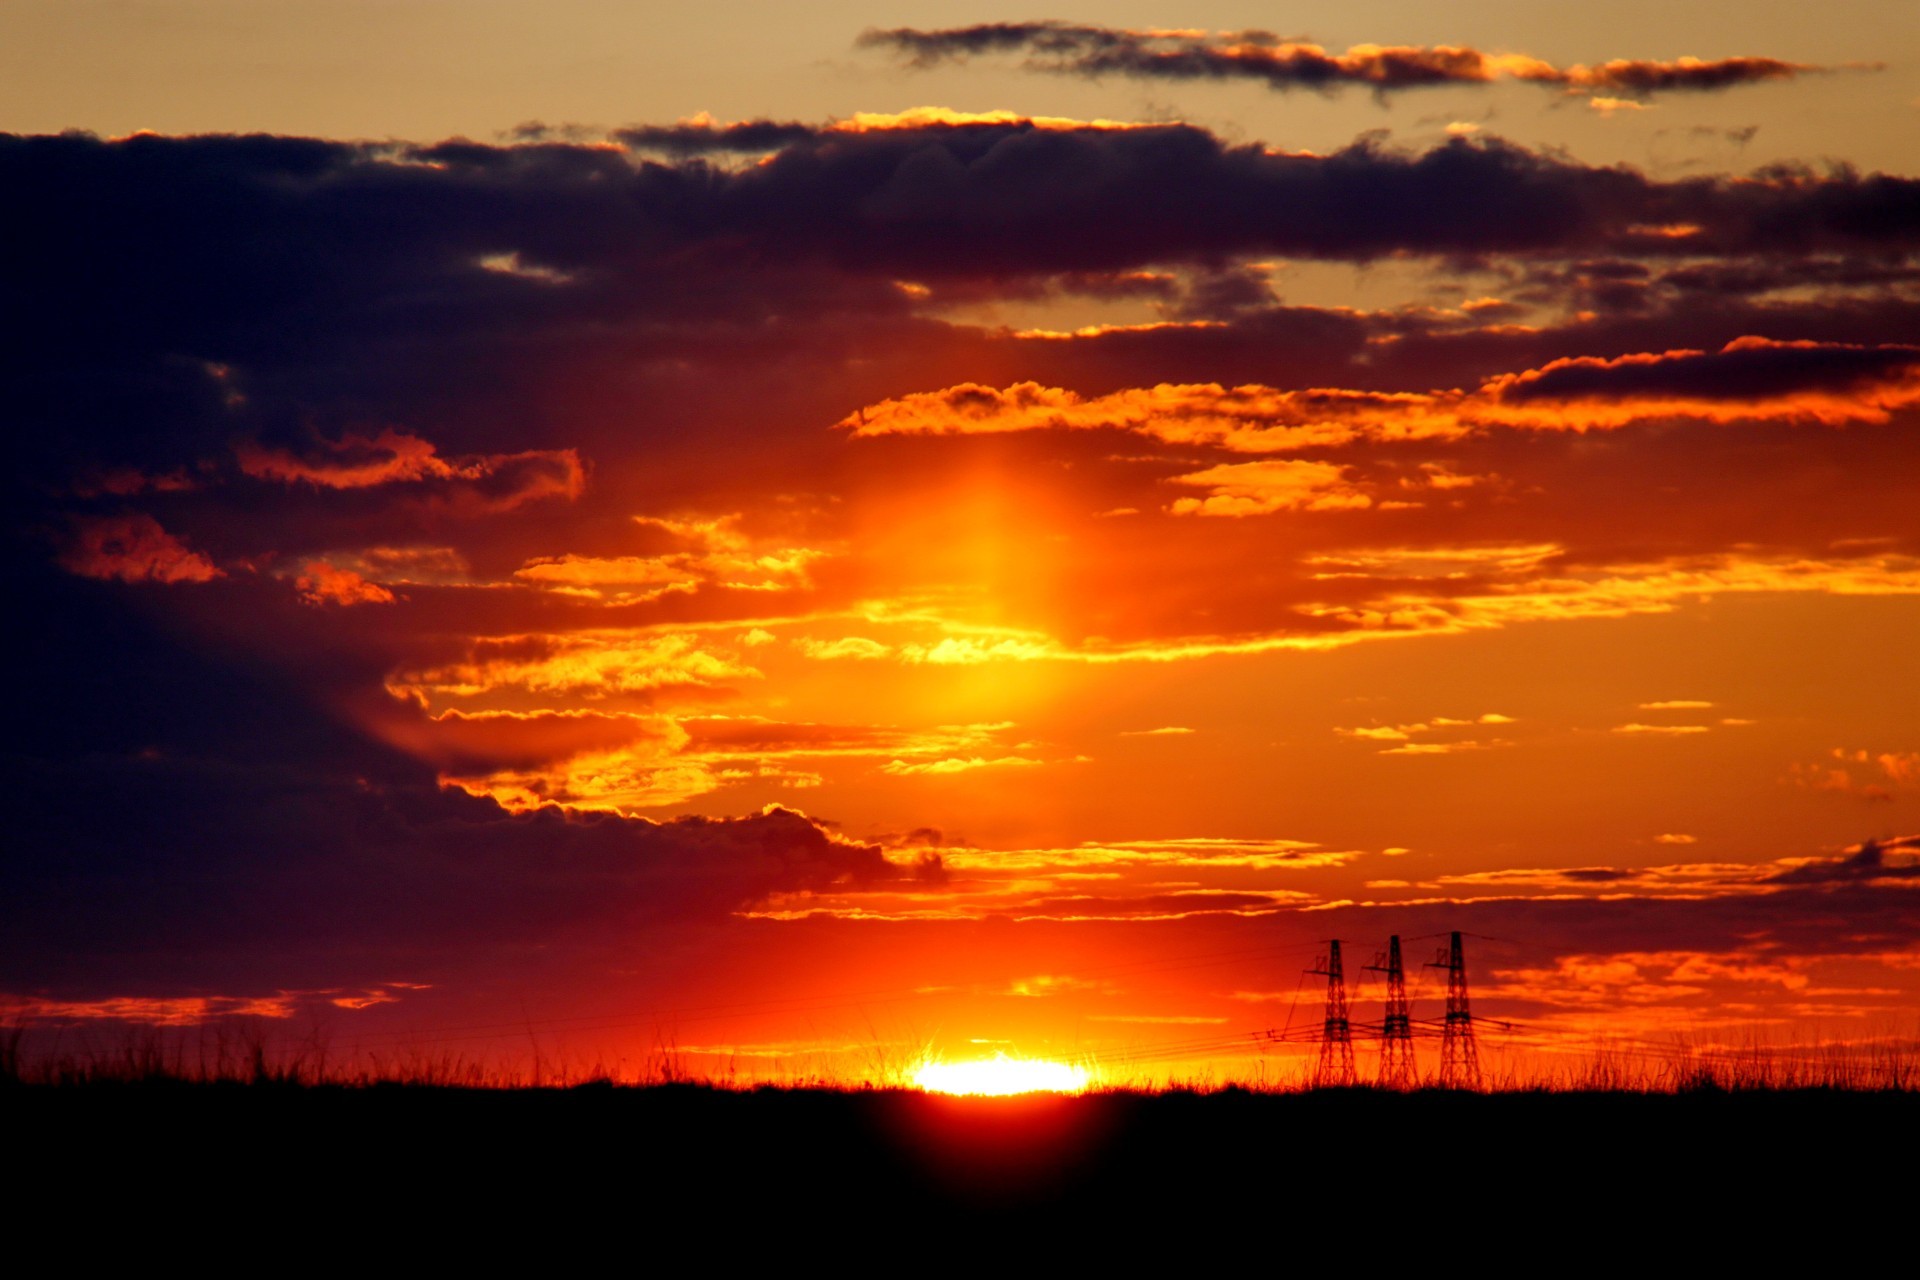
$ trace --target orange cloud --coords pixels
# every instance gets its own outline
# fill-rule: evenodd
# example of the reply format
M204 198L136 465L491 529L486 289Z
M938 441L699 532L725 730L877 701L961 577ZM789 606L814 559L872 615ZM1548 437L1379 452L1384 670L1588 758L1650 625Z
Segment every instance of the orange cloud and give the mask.
M1443 742L1409 742L1383 750L1380 754L1387 755L1443 755L1485 750L1510 744L1500 740L1485 742L1474 740L1458 740Z
M333 604L344 607L365 604L392 603L396 598L391 591L351 570L337 568L324 561L309 561L294 581L303 602L315 605Z
M96 1000L56 1000L16 997L0 999L0 1007L9 1017L25 1021L51 1021L58 1022L111 1020L161 1026L194 1026L220 1017L243 1016L283 1019L292 1017L298 1010L298 1000L289 994L271 997L114 997Z
M1484 429L1599 430L1673 417L1721 423L1748 421L1810 422L1831 425L1884 422L1896 410L1920 404L1920 347L1784 341L1747 336L1714 351L1680 349L1610 358L1578 357L1491 379L1474 391L1383 393L1328 388L1288 391L1260 385L1162 384L1094 397L1026 381L1001 389L970 383L870 404L835 425L859 437L899 434L967 434L1045 430L1117 429L1180 445L1206 445L1244 454L1333 447L1358 439L1389 440L1452 439Z
M1802 992L1811 983L1803 965L1742 952L1665 951L1661 952L1625 952L1608 955L1580 954L1559 957L1551 969L1500 970L1476 994L1522 999L1552 1007L1605 1007L1614 1003L1661 1004L1691 1000L1716 987L1760 987Z
M1039 767L1042 761L1025 757L1010 756L994 758L975 757L951 757L935 760L910 762L895 760L881 766L881 771L894 776L947 775L984 769Z
M441 781L477 796L489 797L511 812L523 812L551 805L580 810L632 814L639 810L678 804L718 789L725 779L703 762L674 759L660 750L645 747L581 754L551 765L530 769L500 769L481 774L442 773Z
M825 128L825 132L859 133L989 125L1014 125L1054 131L1125 130L1158 127L1154 125L1111 120L1029 115L1005 109L976 112L961 111L941 106L919 106L896 112L856 112L846 119L834 121Z
M1855 795L1867 800L1890 802L1898 792L1920 788L1920 752L1871 752L1867 750L1835 748L1828 754L1832 763L1797 763L1790 768L1789 777L1795 784L1808 789Z
M1482 726L1496 726L1516 723L1516 718L1489 712L1473 718L1434 717L1429 721L1402 724L1333 728L1336 735L1350 739L1390 744L1379 753L1387 755L1441 755L1514 745L1510 740L1497 738L1485 741L1456 738L1431 740L1430 735L1452 729ZM1414 741L1418 737L1429 737L1424 741Z
M116 996L87 1000L62 1000L31 996L0 995L0 1016L17 1024L54 1023L122 1022L161 1027L193 1027L218 1019L249 1017L285 1020L295 1016L310 1003L319 1000L339 1008L356 1009L397 1002L404 991L425 989L421 983L393 982L377 987L349 990L281 991L271 996Z
M531 559L514 572L515 579L553 590L591 596L611 595L622 601L655 598L664 591L690 589L703 583L735 590L774 591L810 587L809 567L830 554L824 549L763 543L741 532L737 515L689 521L636 516L634 523L658 535L664 533L686 549L654 555L591 556L572 553Z
M849 759L880 759L880 773L896 777L940 777L976 771L1037 767L1050 762L1025 756L979 754L1008 748L998 740L1010 724L943 725L925 729L779 722L756 716L706 716L675 720L667 716L595 711L447 711L426 719L393 705L367 717L368 726L384 740L442 768L441 780L520 812L546 805L627 813L680 803L725 787L756 783L797 790L822 785L821 762Z
M1089 841L1075 846L984 851L953 847L942 850L945 863L956 871L1053 872L1068 870L1135 868L1199 868L1251 870L1294 870L1343 866L1361 855L1353 850L1328 850L1314 842L1285 839L1238 839L1211 837L1189 837L1157 840L1115 841Z
M334 441L319 437L304 455L248 442L235 447L235 456L243 474L262 481L330 490L357 490L393 485L439 485L433 499L460 515L496 514L545 498L577 498L585 487L585 467L573 448L451 458L442 457L431 442L390 427L372 436L349 433Z
M389 677L387 688L398 696L425 700L432 696L470 698L496 692L567 693L596 699L617 695L645 695L726 687L736 681L761 678L761 673L725 650L709 647L691 635L624 632L598 632L566 636L525 635L476 640L464 660L431 666L402 668Z
M1373 500L1348 479L1348 468L1333 464L1293 460L1271 460L1221 465L1173 478L1173 483L1210 489L1206 498L1179 498L1168 508L1173 514L1232 517L1267 514L1282 510L1332 511L1371 507Z
M569 553L563 556L539 558L528 562L513 573L516 578L544 585L589 586L663 586L687 584L697 580L697 575L663 557L588 557Z
M189 549L180 539L164 530L154 518L141 513L118 516L77 520L73 537L58 559L62 566L75 574L92 578L127 582L204 583L224 575L207 556Z
M1261 453L1344 444L1361 436L1458 436L1466 431L1446 396L1424 393L1382 393L1325 388L1291 391L1256 385L1228 388L1218 384L1163 384L1095 397L1024 381L1001 390L975 383L898 397L867 406L835 425L859 438L895 434L970 434L1050 430L1120 430L1183 445L1208 445L1234 452Z
M289 484L304 483L324 488L351 489L432 478L443 479L481 474L476 468L463 470L439 456L434 444L412 435L389 428L372 437L350 433L333 442L321 438L310 455L303 458L283 449L270 449L248 441L236 447L235 454L243 473L254 478Z

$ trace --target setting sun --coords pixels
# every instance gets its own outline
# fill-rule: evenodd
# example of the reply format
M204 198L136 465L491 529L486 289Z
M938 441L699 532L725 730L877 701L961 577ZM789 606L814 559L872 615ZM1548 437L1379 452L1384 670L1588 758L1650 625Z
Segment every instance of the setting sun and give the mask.
M994 1058L960 1062L929 1061L915 1073L915 1084L924 1091L969 1096L1008 1096L1032 1093L1080 1093L1089 1086L1089 1073L1083 1068L1053 1061L1015 1058L999 1053Z

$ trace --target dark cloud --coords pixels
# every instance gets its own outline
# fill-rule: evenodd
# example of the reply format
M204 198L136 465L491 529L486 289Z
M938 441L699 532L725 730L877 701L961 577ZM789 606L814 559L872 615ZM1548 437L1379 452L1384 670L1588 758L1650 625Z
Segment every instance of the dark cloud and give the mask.
M1026 52L1031 69L1098 77L1111 74L1174 80L1249 80L1277 90L1363 86L1378 93L1444 85L1481 85L1505 77L1581 92L1612 93L1641 97L1660 92L1722 90L1741 85L1788 79L1823 69L1767 57L1628 59L1560 68L1528 56L1486 53L1469 47L1359 45L1339 54L1309 42L1260 31L1203 34L1181 31L1139 30L1045 21L983 24L939 30L905 28L865 31L856 43L900 52L911 66L923 68L982 55Z
M1458 142L1412 154L1365 142L1322 156L1232 145L1193 126L1055 127L1003 120L814 128L742 170L690 158L662 164L602 144L357 144L270 136L0 139L0 182L35 195L15 208L17 242L36 246L5 264L7 295L35 313L5 353L15 432L12 510L39 512L49 490L104 492L100 476L193 477L211 460L230 471L247 456L325 462L320 442L418 441L448 474L423 472L411 505L399 490L275 493L250 500L260 528L306 521L287 549L323 547L356 525L394 542L434 538L435 525L577 490L580 474L559 451L633 439L670 447L721 421L766 434L765 388L796 406L776 421L798 436L872 393L818 375L857 369L882 395L927 382L926 363L974 342L952 326L915 316L914 281L940 296L1168 296L1170 265L1199 271L1176 314L1245 318L1234 334L1172 334L1140 341L1202 352L1271 339L1257 362L1293 362L1289 336L1315 333L1296 363L1310 369L1331 340L1361 354L1364 378L1404 355L1363 345L1384 321L1262 306L1260 282L1231 263L1258 254L1362 261L1401 253L1470 260L1657 257L1744 264L1814 253L1865 263L1905 259L1920 232L1920 183L1877 175L1787 171L1670 183L1494 142ZM196 547L199 533L156 506L146 513ZM243 502L231 485L213 502Z
M1882 289L1907 285L1920 279L1920 266L1903 261L1840 258L1796 261L1792 263L1759 261L1710 262L1689 264L1659 273L1658 284L1686 295L1714 294L1744 296L1794 289Z
M558 422L554 380L623 355L626 379L663 377L673 361L752 351L764 357L859 341L859 326L895 324L914 306L895 281L985 281L1014 291L1041 277L1148 288L1142 268L1264 254L1363 261L1387 255L1762 255L1865 251L1906 255L1920 230L1920 184L1890 176L1776 171L1745 180L1659 182L1626 168L1596 168L1496 141L1458 141L1418 154L1364 142L1321 157L1231 145L1190 126L1056 128L1016 122L812 130L745 170L649 161L602 147L564 144L383 146L265 137L8 138L0 146L8 187L37 193L19 213L21 239L38 247L8 263L9 292L34 301L39 320L11 348L26 471L47 484L130 466L151 476L225 452L237 437L283 449L377 433L396 422L447 453L502 454ZM604 386L582 381L564 406L589 423L611 419Z
M446 972L484 973L513 955L651 922L714 919L776 893L855 890L938 877L937 864L892 863L879 846L846 839L793 810L658 822L606 813L507 812L491 801L437 785L434 765L510 762L629 740L658 727L609 715L532 717L525 737L509 744L483 720L452 716L423 759L371 739L328 706L340 689L369 683L355 657L328 657L324 643L294 671L235 656L156 618L126 589L41 570L14 575L12 603L59 626L30 628L20 636L15 656L37 674L15 696L3 768L16 792L7 812L8 856L0 861L0 991L83 999L117 994L254 993Z
M1339 386L1375 390L1411 390L1486 381L1512 369L1541 367L1583 354L1611 358L1673 347L1717 351L1745 335L1866 346L1920 331L1920 305L1892 294L1837 292L1816 299L1773 299L1736 292L1684 292L1663 287L1652 267L1618 261L1552 271L1550 291L1525 282L1512 291L1545 304L1572 296L1590 304L1600 286L1634 288L1640 306L1596 311L1557 323L1505 324L1482 321L1481 313L1418 307L1376 311L1277 305L1235 311L1214 325L1116 329L1063 340L1005 334L949 334L955 374L989 363L1010 381L1029 380L1097 394L1157 382L1259 383L1283 387ZM1791 268L1756 267L1776 282L1789 279ZM1620 275L1586 274L1596 266Z
M469 967L486 948L551 945L579 932L691 917L718 917L777 893L869 888L915 878L873 846L839 838L797 813L780 809L742 818L686 818L660 823L605 813L505 812L492 802L422 780L375 782L323 773L251 767L235 761L151 755L15 769L15 776L36 798L13 812L14 831L34 848L61 850L57 867L31 864L10 871L7 971L15 982L47 983L62 956L99 954L151 955L182 963L238 952L258 971L286 953L369 953L383 969L405 952L446 953ZM309 975L259 973L258 981L296 983Z
M812 138L818 133L817 127L803 123L751 120L728 124L695 121L666 126L633 126L613 131L609 136L623 145L638 151L653 151L682 156L732 152L741 153L763 153Z
M1572 70L1564 81L1585 90L1642 96L1671 91L1714 91L1747 84L1789 79L1821 68L1764 57L1733 57L1709 60L1685 58L1670 61L1621 59Z
M1458 928L1484 935L1484 941L1468 943L1476 964L1535 963L1557 956L1671 952L1746 953L1779 958L1873 956L1920 942L1920 906L1909 886L1860 880L1838 882L1783 884L1769 891L1666 897L1619 894L1585 897L1519 895L1403 904L1384 903L1316 909L1314 915L1345 936L1376 936L1395 931L1406 937Z
M1815 395L1849 396L1913 377L1920 368L1920 346L1887 345L1861 346L1807 342L1781 342L1752 338L1735 341L1717 352L1681 351L1607 359L1584 357L1557 361L1545 367L1499 380L1494 386L1501 402L1519 404L1537 401L1661 399L1678 398L1733 402Z
M855 41L859 47L891 48L908 55L915 65L932 65L941 61L987 53L1011 52L1030 47L1065 53L1083 45L1100 45L1124 41L1129 33L1121 30L1055 21L979 23L968 27L926 31L910 28L866 30Z
M1774 883L1828 885L1896 881L1920 877L1920 836L1905 836L1881 840L1866 840L1854 852L1842 858L1812 860L1772 877Z

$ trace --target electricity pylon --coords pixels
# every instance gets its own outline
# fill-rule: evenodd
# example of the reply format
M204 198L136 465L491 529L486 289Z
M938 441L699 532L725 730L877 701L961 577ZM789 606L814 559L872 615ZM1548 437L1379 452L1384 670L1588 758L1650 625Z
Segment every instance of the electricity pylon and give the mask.
M1385 974L1386 994L1377 1083L1382 1089L1409 1090L1419 1086L1412 1037L1412 1023L1406 989L1400 936L1392 935L1386 953L1378 953L1369 970Z
M1449 949L1436 953L1436 959L1426 967L1444 968L1447 972L1447 996L1439 1080L1441 1087L1479 1090L1483 1085L1470 1007L1461 931L1452 931Z
M1340 943L1338 939L1329 941L1329 952L1318 959L1315 967L1306 972L1327 977L1324 1018L1319 1057L1314 1077L1314 1087L1351 1087L1357 1083Z

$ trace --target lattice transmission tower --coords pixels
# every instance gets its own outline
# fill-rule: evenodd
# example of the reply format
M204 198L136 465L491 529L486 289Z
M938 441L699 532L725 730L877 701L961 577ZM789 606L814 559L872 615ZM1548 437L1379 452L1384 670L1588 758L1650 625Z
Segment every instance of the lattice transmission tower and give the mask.
M1383 1088L1406 1090L1417 1088L1419 1083L1413 1045L1412 1024L1406 988L1400 936L1391 935L1387 952L1377 953L1373 965L1366 966L1368 970L1385 974L1386 988L1385 1012L1382 1027L1377 1084Z
M1479 1090L1483 1085L1470 1005L1461 931L1452 931L1449 948L1439 951L1427 967L1442 968L1447 971L1447 995L1439 1079L1440 1087Z
M1314 1077L1314 1087L1351 1087L1357 1083L1340 940L1329 941L1329 952L1317 959L1315 967L1305 972L1327 977L1323 1027L1318 1061Z

